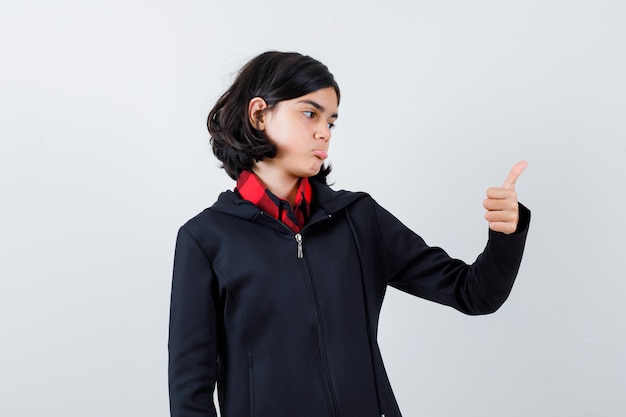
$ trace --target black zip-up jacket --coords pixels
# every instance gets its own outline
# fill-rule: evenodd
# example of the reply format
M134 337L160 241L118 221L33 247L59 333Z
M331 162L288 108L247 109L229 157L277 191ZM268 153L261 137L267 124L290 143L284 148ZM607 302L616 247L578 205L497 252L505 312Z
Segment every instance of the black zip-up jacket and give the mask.
M217 382L221 416L227 417L397 417L401 415L388 380L376 339L379 314L387 285L470 314L486 314L497 310L509 295L521 260L531 213L521 204L519 230L510 236L490 231L487 247L472 265L450 258L442 249L427 246L422 239L380 206L368 194L336 191L313 180L314 198L311 220L298 234L230 191L222 193L216 203L186 223L179 231L175 254L170 317L169 352L169 381L171 416L176 417L201 417L216 416L212 390Z

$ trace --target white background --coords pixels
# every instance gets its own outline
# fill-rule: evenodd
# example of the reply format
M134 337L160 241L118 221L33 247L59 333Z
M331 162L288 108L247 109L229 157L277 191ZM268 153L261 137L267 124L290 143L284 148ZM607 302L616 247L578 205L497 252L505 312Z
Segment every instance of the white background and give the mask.
M626 409L626 285L624 236L626 231L626 7L624 1L464 1L460 0L359 2L321 1L66 1L0 0L0 416L168 416L167 379L167 327L172 258L176 231L182 223L213 202L219 192L234 186L212 155L205 126L205 116L244 62L266 49L293 50L314 56L329 66L342 88L340 115L331 148L335 189L365 190L429 242L470 263L483 248L487 232L481 205L486 187L500 184L515 161L526 158L530 166L517 183L520 199L534 211L525 259L510 299L494 316L466 317L456 311L390 290L383 307L379 341L397 398L405 416L618 416Z

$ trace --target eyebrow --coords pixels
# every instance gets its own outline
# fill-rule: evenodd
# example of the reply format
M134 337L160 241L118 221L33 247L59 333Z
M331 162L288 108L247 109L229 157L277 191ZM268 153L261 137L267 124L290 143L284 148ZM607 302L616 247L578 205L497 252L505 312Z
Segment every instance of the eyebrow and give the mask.
M301 100L297 102L300 103L304 103L308 104L312 106L318 110L322 112L325 112L325 108L318 103L312 100ZM336 113L332 115L329 117L337 119L338 118L338 114Z

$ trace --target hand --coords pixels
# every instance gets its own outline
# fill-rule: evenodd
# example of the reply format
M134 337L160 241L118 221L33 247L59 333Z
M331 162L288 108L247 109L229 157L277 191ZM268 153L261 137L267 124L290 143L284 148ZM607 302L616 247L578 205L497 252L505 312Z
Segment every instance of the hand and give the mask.
M492 187L487 190L487 199L485 199L483 205L487 211L484 218L489 222L489 228L494 231L510 234L516 231L519 219L519 210L517 196L515 189L515 184L518 178L528 165L526 161L520 161L511 169L502 186L503 187Z

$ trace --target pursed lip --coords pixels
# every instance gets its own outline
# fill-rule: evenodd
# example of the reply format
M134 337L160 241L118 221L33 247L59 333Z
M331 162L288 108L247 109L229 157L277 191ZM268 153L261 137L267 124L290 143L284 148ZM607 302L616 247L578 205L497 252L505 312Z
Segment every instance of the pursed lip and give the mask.
M319 149L315 149L314 151L313 149L313 154L319 158L323 160L327 158L328 156L328 154L326 150Z

